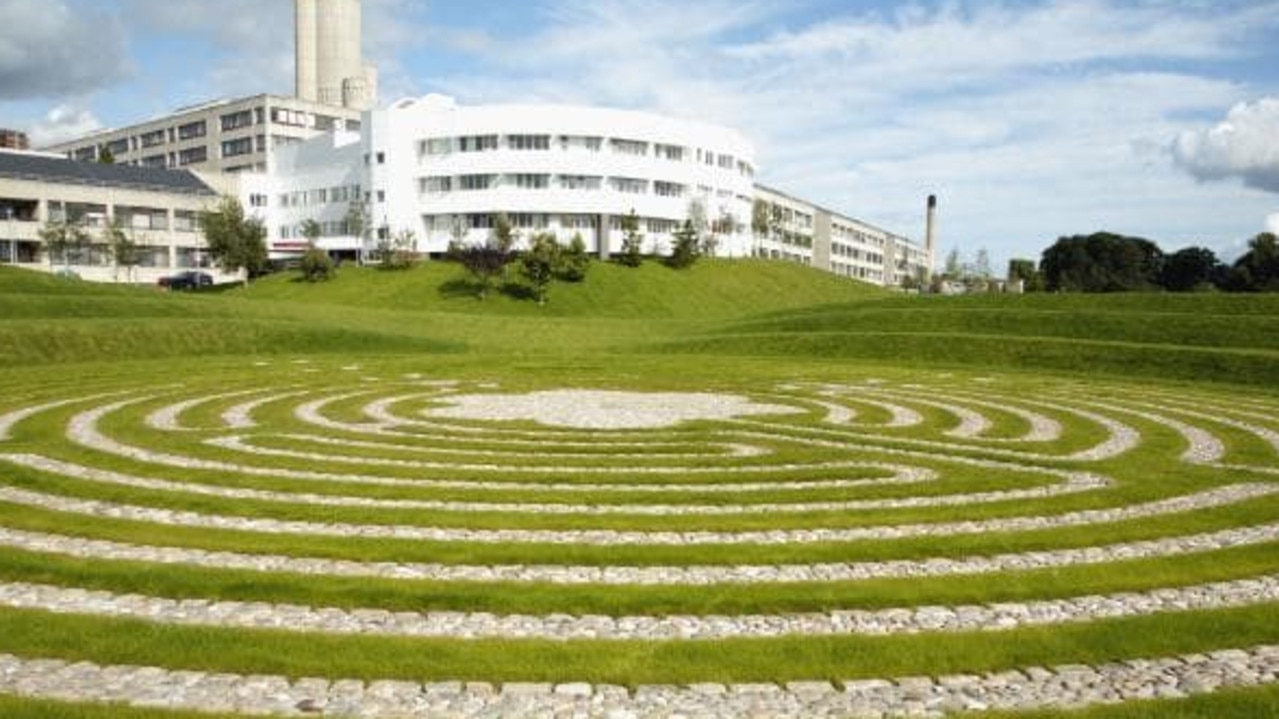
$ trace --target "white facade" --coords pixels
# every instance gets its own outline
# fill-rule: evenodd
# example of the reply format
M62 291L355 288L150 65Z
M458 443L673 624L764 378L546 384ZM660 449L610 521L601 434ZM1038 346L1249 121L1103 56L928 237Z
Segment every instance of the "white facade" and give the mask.
M274 258L286 257L305 251L308 241L302 231L302 224L310 219L320 224L321 236L316 245L336 255L358 260L364 248L364 238L355 235L347 221L353 207L359 209L365 201L365 169L362 159L364 152L359 133L340 132L319 137L307 142L278 149L273 158L274 173L240 175L239 196L246 209L263 221L267 231L268 249Z
M639 218L648 251L669 248L670 235L688 218L694 202L701 206L719 257L743 257L751 254L749 224L755 177L754 147L740 134L730 129L643 113L599 108L546 105L461 106L444 96L430 96L366 114L363 126L371 216L374 226L390 232L414 231L422 252L443 253L454 238L473 244L488 238L492 216L504 212L525 240L534 232L553 232L565 243L579 232L588 246L603 255L619 251L622 244L621 218L633 211ZM603 227L605 241L601 247L599 228Z

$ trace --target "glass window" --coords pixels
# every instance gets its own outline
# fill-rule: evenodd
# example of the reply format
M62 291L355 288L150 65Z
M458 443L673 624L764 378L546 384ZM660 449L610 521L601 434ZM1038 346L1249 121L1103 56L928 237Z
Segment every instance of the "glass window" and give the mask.
M195 138L204 137L207 133L207 124L204 120L196 122L190 123L178 127L178 136L179 140L186 140Z

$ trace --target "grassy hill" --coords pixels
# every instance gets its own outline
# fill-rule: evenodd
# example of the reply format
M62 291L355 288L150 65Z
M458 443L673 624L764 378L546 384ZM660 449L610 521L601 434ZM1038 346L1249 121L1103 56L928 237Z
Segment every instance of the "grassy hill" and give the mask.
M347 266L329 283L309 284L288 273L266 278L248 288L208 294L166 294L151 289L88 284L0 268L0 365L190 356L344 352L408 354L465 352L470 355L558 356L592 354L663 354L887 362L909 366L971 366L1115 374L1279 385L1279 297L1262 295L1054 295L943 297L904 296L795 265L764 262L705 261L689 271L675 271L652 262L637 270L595 262L585 283L555 283L543 308L513 292L495 292L482 302L460 266L430 262L405 273Z

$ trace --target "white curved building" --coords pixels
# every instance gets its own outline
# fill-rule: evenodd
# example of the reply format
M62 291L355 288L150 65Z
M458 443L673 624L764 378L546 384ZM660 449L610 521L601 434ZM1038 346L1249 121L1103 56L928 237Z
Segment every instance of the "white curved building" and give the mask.
M638 112L599 108L550 105L514 105L460 106L448 97L436 95L405 101L367 115L363 133L372 224L390 233L413 230L421 252L443 253L453 239L476 243L488 237L493 215L505 212L524 239L539 231L553 232L565 243L579 232L589 247L606 256L622 247L621 217L633 212L639 217L647 251L668 246L671 233L691 215L705 217L704 236L713 237L717 256L740 257L751 255L750 223L756 170L753 145L732 129Z

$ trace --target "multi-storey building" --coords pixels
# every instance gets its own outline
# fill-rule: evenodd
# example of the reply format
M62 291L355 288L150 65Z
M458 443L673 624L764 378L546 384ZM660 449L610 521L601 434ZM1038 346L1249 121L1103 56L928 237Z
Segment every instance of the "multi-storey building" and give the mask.
M219 281L235 280L212 269L206 244L198 228L198 213L215 205L221 194L234 189L215 178L203 178L191 172L78 162L54 155L0 150L0 263L46 270L68 269L85 279L97 281L129 281L151 283L177 269L204 268ZM65 221L82 229L87 237L85 245L69 249L66 256L51 256L40 236L40 230L53 222ZM136 245L137 267L118 267L112 257L104 230L116 222Z
M421 240L420 249L431 253L445 252L450 241L475 242L487 237L495 214L504 212L523 235L546 230L566 241L579 233L588 246L605 256L620 249L623 239L622 218L634 213L648 242L645 249L661 249L689 214L706 218L706 233L718 241L717 255L732 258L750 254L749 222L755 173L754 148L740 133L724 128L644 113L599 108L546 105L463 106L439 95L400 103L368 115L363 132L371 217L375 226L394 232L411 229Z
M932 265L931 251L908 239L762 185L757 185L752 225L755 234L752 254L757 257L795 262L843 276L885 286L900 286L908 278L920 279Z
M10 129L6 129L0 128L0 148L5 149L27 150L31 147L27 133Z
M237 100L219 101L182 109L168 116L120 129L104 131L48 148L52 152L61 153L74 160L96 162L108 157L113 163L148 168L189 169L210 172L234 173L247 171L270 172L273 150L336 130L359 131L360 111L267 94Z

